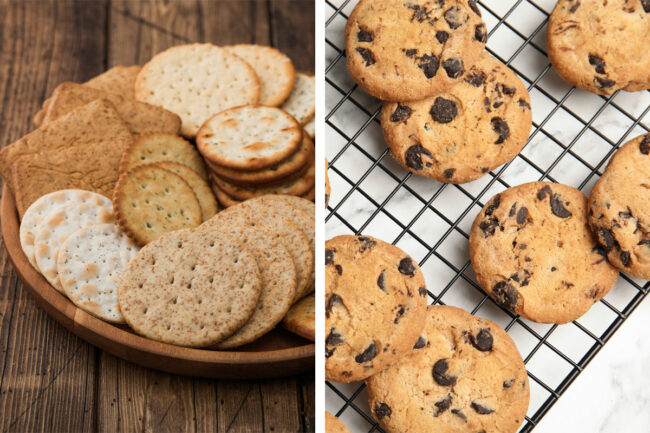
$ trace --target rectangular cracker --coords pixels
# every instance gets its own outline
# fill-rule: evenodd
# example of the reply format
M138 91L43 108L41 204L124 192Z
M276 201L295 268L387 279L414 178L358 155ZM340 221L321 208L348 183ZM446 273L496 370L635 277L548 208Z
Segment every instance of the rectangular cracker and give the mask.
M100 98L110 101L134 134L140 134L154 132L163 132L177 135L180 131L181 119L175 114L162 108L149 104L125 98L117 94L94 89L84 85L69 82L60 84L53 93L48 106L47 111L42 121L43 126L79 107Z

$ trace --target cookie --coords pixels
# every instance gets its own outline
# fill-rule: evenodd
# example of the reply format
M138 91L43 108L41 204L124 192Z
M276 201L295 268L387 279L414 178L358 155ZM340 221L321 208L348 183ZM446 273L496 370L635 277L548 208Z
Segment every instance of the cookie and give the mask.
M638 278L650 281L650 134L646 134L628 142L615 153L602 176L594 186L589 197L589 222L598 242L606 251L609 262L614 266Z
M138 75L135 85L135 96L138 100L162 107L180 116L182 123L181 134L187 137L193 138L203 123L213 115L231 107L258 103L260 94L260 82L252 67L242 59L230 53L225 49L209 44L189 44L170 48L154 56L142 69Z
M155 166L168 170L180 176L191 188L194 192L201 208L202 222L207 220L217 213L218 207L216 200L208 183L196 172L187 166L178 162L166 161L155 163Z
M180 163L185 165L192 169L205 179L207 179L206 171L204 162L201 156L195 147L190 143L182 138L172 134L156 133L140 135L132 140L130 144L123 154L119 164L119 171L123 173L139 165L163 161L171 161Z
M414 432L450 432L465 433L488 432L515 433L524 420L528 408L530 391L526 370L521 356L512 340L502 328L494 322L476 317L458 308L446 306L428 306L424 328L412 351L397 363L367 380L369 403L372 415L387 433Z
M118 224L123 231L140 246L144 246L167 232L198 226L202 221L202 210L196 195L188 183L180 176L163 168L152 165L144 165L136 167L121 175L114 192L113 203Z
M60 292L64 292L57 269L57 261L60 248L69 236L79 229L98 224L110 223L114 221L113 209L103 204L84 203L75 205L69 205L53 212L43 219L36 229L34 241L34 256L38 269L51 285Z
M329 164L327 160L325 162L325 207L327 208L328 205L331 192L331 187L329 179L328 172Z
M182 346L203 347L215 344L231 335L245 323L255 310L261 292L261 278L254 256L235 236L210 231L186 229L168 233L145 246L127 266L122 275L118 291L119 306L126 321L135 332L153 340Z
M325 433L350 433L350 431L341 420L337 417L326 411L325 414Z
M289 331L309 340L315 341L315 294L308 295L293 305L282 320L282 326Z
M260 91L259 104L270 106L278 106L284 102L291 92L294 85L295 70L291 60L286 55L271 47L258 45L246 44L240 44L226 47L229 52L241 58L245 61L253 68L259 79L261 88Z
M427 294L424 278L417 263L399 248L377 239L365 236L339 236L327 241L325 247L325 308L326 358L325 367L327 380L339 382L351 382L367 378L386 368L411 351L421 332L426 314Z
M401 0L386 0L379 2L372 0L361 0L350 15L346 25L345 38L347 68L352 78L369 94L386 101L417 101L442 91L462 79L482 52L487 40L487 29L481 19L480 12L473 0L456 0L448 1L416 0L405 2Z
M121 275L128 262L136 255L139 249L114 223L95 225L80 229L70 235L60 247L57 262L57 269L62 287L68 298L80 308L101 319L115 323L124 323L118 301L118 288Z
M209 181L210 186L218 202L222 207L227 208L243 203L242 202L231 197L226 193L223 190L222 191L214 180L214 177L211 173Z
M536 322L562 324L577 319L588 311L592 305L608 293L618 277L618 271L608 263L604 249L599 246L588 225L587 214L587 198L579 191L569 186L544 182L533 182L510 188L491 198L476 218L471 229L469 242L471 261L478 283L497 303L506 309Z
M82 190L69 189L56 191L45 195L36 200L25 212L20 224L19 234L22 249L32 266L36 268L36 263L34 255L34 243L37 230L43 219L67 206L87 203L93 205L104 207L107 211L112 211L112 201L106 197L96 193Z
M239 170L257 170L270 167L279 163L297 151L302 141L302 129L295 119L279 108L260 106L243 106L220 112L209 119L201 128L197 135L197 147L204 158L217 165Z
M310 119L314 117L315 111L315 76L298 72L295 76L295 83L290 95L281 106L282 109L291 115L302 125L306 124Z
M549 18L547 36L548 57L559 75L574 86L602 95L609 95L620 89L632 92L650 88L650 59L647 48L650 44L650 3L646 0L613 0L604 2L599 0L559 0Z
M384 103L381 113L382 131L392 155L406 169L416 174L433 178L441 182L452 183L465 183L479 178L500 165L513 159L526 144L532 124L532 114L529 95L523 83L509 68L493 57L486 53L452 86L428 98L415 102Z

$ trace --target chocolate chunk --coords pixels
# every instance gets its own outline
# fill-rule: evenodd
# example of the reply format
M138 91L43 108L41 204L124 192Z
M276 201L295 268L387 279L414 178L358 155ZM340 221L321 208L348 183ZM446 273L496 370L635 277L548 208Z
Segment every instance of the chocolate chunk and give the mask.
M441 97L437 97L430 111L430 113L434 121L445 124L450 122L454 120L458 113L456 104L452 101Z
M461 59L457 58L451 58L446 60L441 64L450 78L457 78L463 75L463 63Z
M480 17L481 17L481 13L475 1L473 0L468 0L468 3L471 9Z
M487 216L491 216L495 210L499 208L500 204L500 195L498 194L493 197L493 198L486 207L485 214Z
M650 239L646 240L643 240L639 241L637 245L645 245L650 247Z
M504 102L502 101L496 101L495 103L494 101L493 108L496 109L503 105Z
M408 148L405 154L405 160L407 167L413 170L418 171L423 170L423 155L429 158L433 158L431 152L425 148L420 144L417 144Z
M430 19L430 15L431 11L427 10L426 8L422 7L423 8L414 9L415 11L411 17L411 21L415 20L421 23L425 21Z
M497 87L499 91L508 96L513 96L516 92L516 88L511 88L507 86L504 84L499 84Z
M387 404L382 402L382 403L374 408L374 412L377 419L380 420L386 417L390 417L392 413L392 409Z
M580 6L581 4L578 0L569 10L570 13L575 13Z
M362 363L367 362L375 358L377 354L377 349L374 343L373 341L362 353L355 356L355 361L358 363Z
M605 74L605 67L606 65L603 59L598 56L593 54L589 54L588 56L588 60L591 65L595 67L595 71L600 74Z
M451 412L452 413L460 418L464 421L467 422L467 418L465 414L458 409L452 409Z
M404 306L400 305L396 314L396 316L394 320L394 324L398 324L399 321L406 311Z
M328 265L332 264L333 263L334 255L334 250L328 249L326 249L325 252L325 264Z
M475 32L474 36L476 41L483 43L487 43L488 37L487 30L485 24L480 24L475 27Z
M357 36L359 42L372 42L373 40L373 35L369 32L361 28L360 27L360 31L359 31Z
M650 0L641 0L641 3L643 8L646 13L650 13Z
M335 328L331 328L330 332L326 339L326 345L331 346L335 346L341 344L345 341L341 334L337 333L335 330Z
M640 152L645 155L649 155L650 153L650 134L647 134L643 139L640 144Z
M476 402L471 402L471 407L479 414L485 415L490 414L494 412L494 410L486 407Z
M438 57L433 55L429 55L425 54L419 60L418 67L423 70L424 75L428 79L433 78L437 73L440 63Z
M470 334L470 341L473 347L480 351L485 352L491 351L493 346L493 337L488 329L481 329L476 336Z
M492 294L496 302L503 307L509 310L513 311L517 304L518 296L518 292L513 285L505 281L500 281L494 285L492 290Z
M514 377L513 379L510 379L503 382L503 388L506 389L507 389L511 388L515 381Z
M436 39L437 39L439 43L444 44L449 38L449 33L448 33L444 31L437 31L436 35Z
M528 211L526 207L521 207L517 213L516 222L520 225L525 223L528 215Z
M452 397L451 395L447 395L444 399L433 404L435 405L437 409L434 414L435 415L432 416L437 417L442 413L449 409L450 406L452 401Z
M485 84L486 76L483 72L479 71L472 71L465 77L465 81L471 85L475 87L480 87Z
M551 186L546 185L538 192L537 196L538 200L542 200L546 198L547 194L550 198L552 195L552 191L550 187Z
M371 51L365 48L361 48L360 47L356 48L356 50L361 56L366 63L365 66L367 67L372 65L375 64L375 60L373 55Z
M496 227L498 227L499 223L497 219L495 218L490 218L488 219L483 221L479 224L479 228L481 229L483 233L485 238L494 235Z
M408 49L404 51L407 57L412 57L416 55L417 53L417 49Z
M567 218L572 216L572 213L564 207L564 204L560 195L556 193L551 198L550 202L552 213L558 217L563 218Z
M421 286L418 290L419 294L421 297L425 297L427 296L427 292L426 288L422 287Z
M527 245L525 244L520 244L519 247L520 250L525 250L527 247Z
M493 131L498 135L498 137L494 144L501 144L510 137L509 136L510 132L508 124L502 119L497 117L491 119L491 123Z
M385 291L385 270L382 270L377 280L377 284L379 288L383 291Z
M413 348L416 349L420 349L426 346L427 345L427 341L424 337L420 336L415 344Z
M614 80L609 79L596 76L597 77L593 77L598 84L600 88L601 89L605 89L613 87L616 83Z
M337 348L334 348L330 349L326 349L325 353L325 357L326 359L332 356L336 349Z
M515 202L512 206L508 214L509 217L513 217L516 213L517 205L519 203Z
M444 175L446 179L451 179L453 176L455 172L455 169L448 169L444 171Z
M415 267L411 258L410 257L406 257L401 260L400 260L399 264L398 269L400 273L408 276L413 277L415 273Z
M398 103L397 107L389 119L393 122L397 122L406 120L410 117L412 113L412 109L406 105L403 105Z
M519 99L518 101L518 105L521 107L526 108L530 110L531 109L531 105L526 101L522 99Z
M451 29L456 29L462 25L460 14L461 10L457 7L452 7L444 13L445 20Z
M452 386L456 384L457 378L456 376L451 376L446 374L449 368L449 366L446 359L440 359L434 364L433 371L433 375L434 379L439 385L444 386Z
M623 266L627 267L629 265L630 259L631 257L629 252L627 251L621 251L619 255L620 260Z
M343 304L342 299L336 294L332 294L329 298L326 303L326 317L329 317L332 310L335 304L339 303Z
M336 263L335 268L336 270L339 275L342 275L343 269L341 265L337 264Z
M372 247L376 246L376 241L370 238L361 236L361 237L356 238L362 243L361 249L360 247L360 252L364 252L369 249L374 248Z

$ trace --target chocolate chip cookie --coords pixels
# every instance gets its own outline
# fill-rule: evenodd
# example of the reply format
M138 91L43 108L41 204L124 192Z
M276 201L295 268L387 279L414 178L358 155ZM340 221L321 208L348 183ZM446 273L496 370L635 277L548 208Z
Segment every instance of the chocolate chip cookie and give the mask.
M393 156L402 166L416 174L433 178L445 183L463 183L477 179L498 166L513 159L525 144L530 132L532 117L529 93L521 80L506 66L485 52L475 65L469 68L456 84L428 98L415 102L384 103L381 114L381 123L384 136Z
M348 19L345 33L347 64L350 75L368 93L383 100L394 101L412 101L425 98L462 79L483 50L487 39L486 27L481 19L480 12L474 0L408 0L360 0Z
M394 433L446 432L465 433L488 432L515 433L523 421L529 404L529 385L524 363L514 343L504 330L491 321L475 317L461 309L445 306L428 306L426 324L411 354L404 357L396 364L371 377L367 381L370 408L374 417L387 432Z
M350 382L364 379L386 368L412 349L423 327L426 308L427 292L423 275L416 262L399 248L377 239L366 236L338 236L326 242L325 249L326 355L326 379L339 382Z
M650 56L648 48L650 44L650 0L559 0L549 20L547 37L548 57L560 76L573 85L593 93L608 95L620 89L628 91L637 91L650 88Z
M534 182L513 187L493 197L485 206L475 220L470 233L470 256L477 280L486 292L502 307L536 322L562 324L576 319L586 313L593 304L607 294L617 279L618 271L608 263L606 251L598 244L589 227L587 215L587 198L579 191L569 186L544 182Z
M616 267L638 278L650 281L650 134L646 134L630 141L619 149L610 161L603 175L592 189L589 199L589 221L599 243L606 251L609 262Z

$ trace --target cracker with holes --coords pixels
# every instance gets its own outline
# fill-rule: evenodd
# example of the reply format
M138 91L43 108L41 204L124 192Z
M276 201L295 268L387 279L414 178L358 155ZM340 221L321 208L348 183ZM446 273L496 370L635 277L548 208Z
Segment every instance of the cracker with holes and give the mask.
M304 125L304 129L313 141L315 138L315 117L313 117Z
M303 125L307 123L315 114L315 80L314 76L303 73L297 73L296 76L294 86L290 95L282 105L281 108L293 116L297 121Z
M126 321L135 332L151 339L181 346L202 347L213 345L228 337L244 325L256 309L261 291L261 277L254 255L246 248L237 235L201 230L180 230L164 235L145 246L127 266L122 275L118 292L120 309Z
M180 116L182 123L181 134L187 137L193 138L203 123L214 114L232 107L258 103L260 96L260 82L253 68L243 60L225 49L209 44L190 44L173 47L154 56L142 69L138 75L135 85L135 96L137 100L162 107Z
M282 110L274 107L256 106L249 105L226 110L213 116L201 127L196 139L198 149L205 158L215 164L230 168L244 170L256 170L269 167L279 163L294 153L299 147L302 142L302 128L294 118Z
M166 232L198 226L202 221L202 209L196 195L188 183L179 175L163 168L152 165L143 165L135 168L121 175L114 192L113 200L118 226L141 247L156 239Z
M98 318L115 323L124 323L118 302L118 288L121 275L128 262L136 255L139 249L114 223L94 225L78 230L71 234L60 247L57 262L57 269L62 287L69 299L79 307Z
M202 213L202 222L207 220L217 213L218 205L209 185L200 175L190 168L178 162L166 161L162 161L155 164L157 166L175 173L185 180L194 192L200 205Z
M66 206L59 210L53 212L42 220L37 228L34 243L34 255L39 271L57 291L63 292L63 288L60 282L57 267L57 261L60 248L67 238L78 229L98 224L106 224L114 221L114 216L112 208L91 203L85 203Z
M315 295L313 293L294 304L288 312L282 321L282 326L289 331L309 340L315 341Z

